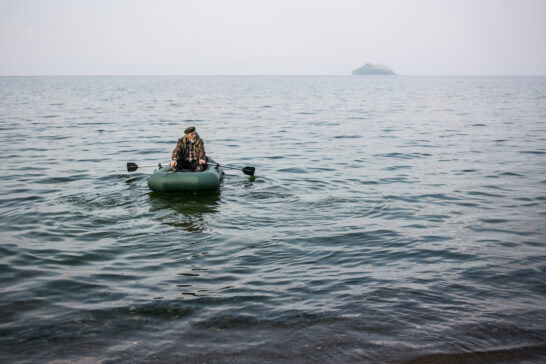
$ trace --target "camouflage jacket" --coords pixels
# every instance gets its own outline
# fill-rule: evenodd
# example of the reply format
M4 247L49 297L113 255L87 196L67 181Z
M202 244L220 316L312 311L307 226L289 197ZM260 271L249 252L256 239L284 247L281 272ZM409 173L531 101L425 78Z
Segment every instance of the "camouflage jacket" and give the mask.
M179 139L177 145L173 151L172 155L172 159L180 160L184 160L188 159L189 155L190 155L189 150L190 143L186 136ZM204 141L197 134L195 141L193 144L193 152L195 159L189 161L197 160L201 159L206 160L206 155L204 145Z

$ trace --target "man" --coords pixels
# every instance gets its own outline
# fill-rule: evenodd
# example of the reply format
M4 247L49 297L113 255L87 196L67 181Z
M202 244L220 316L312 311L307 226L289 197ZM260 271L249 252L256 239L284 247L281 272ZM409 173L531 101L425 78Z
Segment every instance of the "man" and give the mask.
M203 171L206 167L206 155L204 147L204 142L197 133L195 127L191 126L184 131L185 136L179 139L177 145L172 154L172 160L170 165L172 170L180 170L184 169L199 172Z

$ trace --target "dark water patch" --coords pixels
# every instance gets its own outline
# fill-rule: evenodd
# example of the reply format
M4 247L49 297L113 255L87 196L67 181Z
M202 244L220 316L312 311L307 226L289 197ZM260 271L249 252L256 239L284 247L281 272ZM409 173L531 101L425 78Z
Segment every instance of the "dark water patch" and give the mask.
M10 286L16 283L31 279L39 279L47 277L52 277L57 275L56 273L45 271L41 269L23 268L13 269L3 266L0 270L4 279L8 280L8 278L11 282ZM18 260L14 260L9 263L14 263ZM3 293L7 295L6 291ZM2 283L0 286L4 286Z
M10 261L13 263L18 264L22 267L34 267L32 266L40 267L45 266L49 264L54 264L57 262L55 258L50 256L41 255L40 252L33 252L19 251L17 255Z
M524 240L523 242L522 240L521 244L530 246L535 247L542 247L544 243L539 240L535 241L529 240ZM546 269L542 269L541 271L545 271ZM518 246L520 243L517 243Z
M44 137L51 140L60 140L69 139L72 137L70 136L53 135L51 136Z
M267 200L271 199L282 200L295 197L295 195L291 194L275 192L255 191L250 191L250 196L255 199L262 200Z
M510 222L512 220L502 219L492 219L480 218L479 220L482 222L486 223L497 224Z
M491 189L505 191L511 191L508 189L500 186L494 185L483 185L481 186L482 188Z
M355 198L348 198L332 196L327 196L323 198L310 204L309 208L313 208L311 209L318 208L330 208L338 206L342 206L346 204L352 203L356 203L360 202L360 200Z
M307 173L307 169L293 167L291 168L283 168L276 170L280 173L288 173L301 174L305 174Z
M362 180L361 179L360 184L367 185L377 185L381 183L382 182L370 180Z
M81 234L77 237L79 241L86 242L90 242L99 241L103 239L116 239L124 236L126 234L121 231L117 231L113 232L108 230L102 231L92 231ZM51 239L55 239L55 238L59 239L61 237L58 237L52 233L51 235Z
M133 274L121 273L97 273L89 276L90 279L99 281L118 282L133 282L137 281L142 277L138 275Z
M314 245L337 246L358 246L362 244L365 246L368 244L377 244L383 242L386 247L393 245L406 244L400 240L401 237L399 233L393 230L371 230L369 231L352 232L337 234L329 234L325 236L317 236L316 238L310 239L310 243Z
M333 138L338 139L356 139L363 138L363 136L359 135L338 135Z
M101 163L105 161L103 158L92 158L90 159L79 159L78 162L83 163Z
M255 326L250 329L195 327L190 336L185 333L168 330L165 334L169 337L159 349L151 350L146 341L139 340L135 333L124 338L122 334L112 335L115 330L123 329L124 332L140 323L143 327L151 325L145 321L147 316L135 315L135 324L120 327L115 321L105 324L102 328L90 319L76 321L68 331L78 332L73 338L67 338L61 330L48 340L43 336L34 338L31 346L22 351L27 357L36 357L40 352L42 360L70 358L82 358L93 359L99 357L106 357L113 360L130 361L146 358L145 362L252 362L258 360L265 362L281 360L318 361L336 358L350 359L357 347L371 349L373 345L366 345L364 339L355 340L355 332L367 332L364 328L343 334L340 325L332 325L330 339L326 333L326 323L309 327L295 326L290 330L284 327L266 326L262 329ZM214 345L205 345L211 332L216 332L219 340L214 340ZM145 337L159 339L159 330L151 328ZM110 343L98 336L100 328L112 338ZM288 344L295 340L308 343L304 346L294 346ZM353 356L352 360L366 358L363 354L370 350L362 350L361 356ZM40 327L45 332L53 332L48 327ZM10 354L15 355L16 351L11 347ZM314 330L315 336L310 335ZM51 350L54 346L58 350Z
M504 172L499 174L501 175L499 176L512 176L523 177L523 175L515 172Z
M538 150L532 150L528 151L519 151L520 154L527 154L542 155L546 154L546 151Z
M150 211L170 210L182 215L183 216L198 216L205 213L214 213L218 211L220 199L220 191L214 191L206 192L202 193L184 192L168 194L154 192L150 192L148 196L151 203Z
M35 181L35 183L40 184L62 184L80 180L86 177L88 175L83 175L79 175L60 177L49 177L45 178Z
M184 354L173 355L171 349L167 348L151 355L147 358L155 362L178 360L194 362L213 362L217 361L230 362L252 362L257 360L261 362L329 362L337 359L347 362L367 361L371 360L369 353L370 349L381 347L355 338L355 331L343 332L337 328L332 328L330 339L325 335L326 328L316 325L307 329L297 327L290 331L283 328L268 327L264 329L254 328L247 332L255 338L254 343L248 339L242 329L235 329L227 331L220 329L221 340L214 349L206 348L201 345L196 346L188 346ZM307 343L296 347L289 344L294 340ZM207 329L202 329L196 333L198 338L206 334ZM179 337L176 341L183 342L187 337ZM312 330L317 334L314 338L311 334ZM268 338L266 331L272 333ZM233 344L239 342L238 346Z
M129 184L129 185L133 184L138 181L140 180L137 178L126 178L125 183ZM121 175L117 177L122 177Z
M306 178L306 182L313 185L313 189L317 190L320 189L328 189L330 185L331 184L326 181L325 181L318 179L310 178ZM357 180L349 179L346 181L358 183L361 181ZM320 168L316 170L321 170L323 171L327 169Z
M87 282L86 281L78 280L75 278L70 279L55 279L48 282L42 287L43 293L47 293L49 296L53 296L66 294L68 296L76 296L80 294L87 296L90 292L108 287L103 284Z
M0 203L2 204L2 208L4 208L12 206L21 206L19 205L25 202L33 202L42 201L46 199L42 196L30 195L32 196L28 196L13 198L4 198L0 199Z
M465 193L471 196L488 197L501 198L505 197L504 195L496 194L491 193L482 191L469 191Z
M151 154L153 155L157 155L158 151L157 149L142 149L140 150L139 151L139 155L147 155ZM165 153L165 157L163 159L163 164L168 164L169 153ZM169 144L176 146L176 141L171 141ZM156 166L158 162L156 160L155 162ZM149 163L152 164L154 163Z
M113 257L113 251L110 249L104 249L100 250L96 250L92 252L71 253L59 253L54 256L57 258L49 260L50 264L53 261L60 265L74 266L91 265L97 262L111 261Z
M408 202L434 201L437 203L448 201L457 201L461 200L460 198L455 196L444 193L437 193L433 194L424 194L409 196L411 195L403 196L397 195L393 195L385 196L385 198L392 200L398 200Z
M498 241L497 243L502 246L508 248L514 248L518 246L519 244L514 242L506 241Z
M128 203L130 201L120 201L120 197L115 195L107 196L102 195L96 192L92 192L85 195L79 194L70 195L66 196L61 196L59 199L61 202L66 203L72 206L89 209L100 209L110 207L114 207L123 206L124 203ZM107 181L111 178L106 178Z
M457 251L446 249L437 250L425 249L414 249L410 251L393 251L387 253L396 261L402 261L413 262L425 265L425 264L442 263L447 263L451 262L456 263L468 262L476 260L475 255L462 253ZM439 236L422 236L419 240L429 243L436 242L446 242L453 239L449 237Z
M502 229L489 227L479 226L466 226L464 227L468 229L478 233L499 233L509 235L528 236L538 235L539 233L535 231L524 230L526 231L511 229Z
M26 313L33 311L39 311L41 307L42 307L48 303L46 299L38 298L24 299L24 300L15 298L9 302L5 301L0 303L0 317L4 320L16 320L20 317ZM5 327L0 328L0 332L5 331Z
M448 215L434 214L425 214L419 216L429 222L443 222L451 218L453 216Z
M438 352L419 355L413 355L414 357L403 362L407 364L425 364L442 363L449 364L494 363L538 363L542 361L546 358L546 345L523 345L523 346L508 348L503 347L498 349L486 350L466 351L458 353L446 352Z
M201 275L197 273L196 273L178 273L179 275L193 277L197 277Z
M532 202L535 200L533 198L527 197L515 197L513 198L515 201Z
M427 153L407 153L391 152L393 153L377 154L373 156L376 157L391 158L400 159L411 159L422 158L432 156L431 154Z
M163 225L173 227L191 233L202 233L208 231L208 225L204 221L200 219L196 220L191 220L193 219L178 221L180 220L175 220L170 217L166 217L164 218L157 219L159 222L160 220Z
M429 228L429 226L421 224L411 224L406 226L407 228L420 229L425 229Z
M286 156L278 155L276 156L268 156L264 158L274 160L283 159L287 158Z
M384 184L403 183L413 183L413 181L412 180L408 180L407 177L401 176L397 177L389 178L382 178L379 180L379 184Z
M395 166L385 167L384 170L391 171L401 170L410 169L412 168L412 166L404 165L397 165L399 166Z
M27 241L36 241L52 243L58 242L62 242L66 241L66 236L55 231L40 230L38 231L27 229L19 235L18 234L18 238Z
M11 243L4 241L0 246L0 256L2 259L6 259L8 257L16 256L18 253L18 245L13 243ZM10 266L6 266L7 269Z
M30 146L24 149L28 152L44 152L48 150L49 149L44 148L34 147ZM28 157L28 154L27 155Z
M205 295L198 294L194 292L183 292L180 294L184 295L196 297L200 297Z

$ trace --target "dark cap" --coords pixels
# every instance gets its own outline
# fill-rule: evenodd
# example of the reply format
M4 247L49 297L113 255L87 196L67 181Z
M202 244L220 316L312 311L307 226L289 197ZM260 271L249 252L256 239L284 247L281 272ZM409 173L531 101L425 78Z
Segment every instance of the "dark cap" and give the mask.
M186 128L184 132L186 134L194 132L197 129L193 126Z

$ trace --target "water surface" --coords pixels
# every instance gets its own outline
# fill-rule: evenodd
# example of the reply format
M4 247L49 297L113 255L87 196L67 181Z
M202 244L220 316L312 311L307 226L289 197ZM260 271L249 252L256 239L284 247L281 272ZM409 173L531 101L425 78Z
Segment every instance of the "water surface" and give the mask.
M474 77L262 77L0 77L0 238L0 357L7 362L67 361L186 362L409 362L413 363L540 362L546 361L546 78ZM145 182L153 167L127 173L126 161L150 166L168 160L177 140L188 125L196 125L209 155L225 165L257 167L255 179L230 169L218 192L161 195L150 191Z

